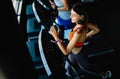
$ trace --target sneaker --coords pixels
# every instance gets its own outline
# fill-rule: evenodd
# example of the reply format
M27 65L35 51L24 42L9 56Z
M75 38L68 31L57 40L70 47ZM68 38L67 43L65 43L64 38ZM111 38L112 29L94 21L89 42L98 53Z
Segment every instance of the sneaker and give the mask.
M108 71L101 74L102 79L107 79L111 78L112 74L111 71Z

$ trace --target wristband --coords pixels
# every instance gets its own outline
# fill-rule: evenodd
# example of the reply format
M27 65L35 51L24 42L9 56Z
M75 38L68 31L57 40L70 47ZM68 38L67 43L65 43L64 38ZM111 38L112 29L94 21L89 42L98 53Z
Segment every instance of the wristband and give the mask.
M61 42L63 41L59 39L59 40L56 41L57 44L57 42Z
M55 43L60 42L62 42L62 40L59 40L55 41L51 40L51 42Z

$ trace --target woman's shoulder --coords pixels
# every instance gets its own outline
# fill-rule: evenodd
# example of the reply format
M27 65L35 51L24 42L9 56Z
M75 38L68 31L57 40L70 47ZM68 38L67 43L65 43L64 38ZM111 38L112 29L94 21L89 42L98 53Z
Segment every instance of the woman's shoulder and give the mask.
M80 33L84 32L85 30L86 28L87 30L87 25L86 24L84 25L79 25L76 29L77 32Z
M78 30L83 29L85 26L86 28L86 25L82 25L80 24L75 26L77 27L74 29Z
M80 32L81 31L83 26L81 25L76 25L73 29L74 32Z

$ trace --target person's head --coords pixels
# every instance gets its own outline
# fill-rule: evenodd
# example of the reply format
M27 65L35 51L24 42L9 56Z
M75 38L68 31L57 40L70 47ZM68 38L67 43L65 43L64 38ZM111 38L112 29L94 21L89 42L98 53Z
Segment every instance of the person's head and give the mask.
M84 8L83 4L79 3L75 3L77 4L74 4L71 10L71 15L70 15L72 22L72 23L85 24L87 22L88 18L86 10Z

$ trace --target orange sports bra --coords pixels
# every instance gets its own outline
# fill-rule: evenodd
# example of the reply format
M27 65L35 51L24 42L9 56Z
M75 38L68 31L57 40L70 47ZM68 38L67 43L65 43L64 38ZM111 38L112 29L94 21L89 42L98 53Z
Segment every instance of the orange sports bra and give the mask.
M73 36L76 31L76 30L71 29L73 30L70 32L69 39L71 40ZM80 47L84 45L84 42L77 42L75 46L76 47ZM79 29L78 27L77 29Z

